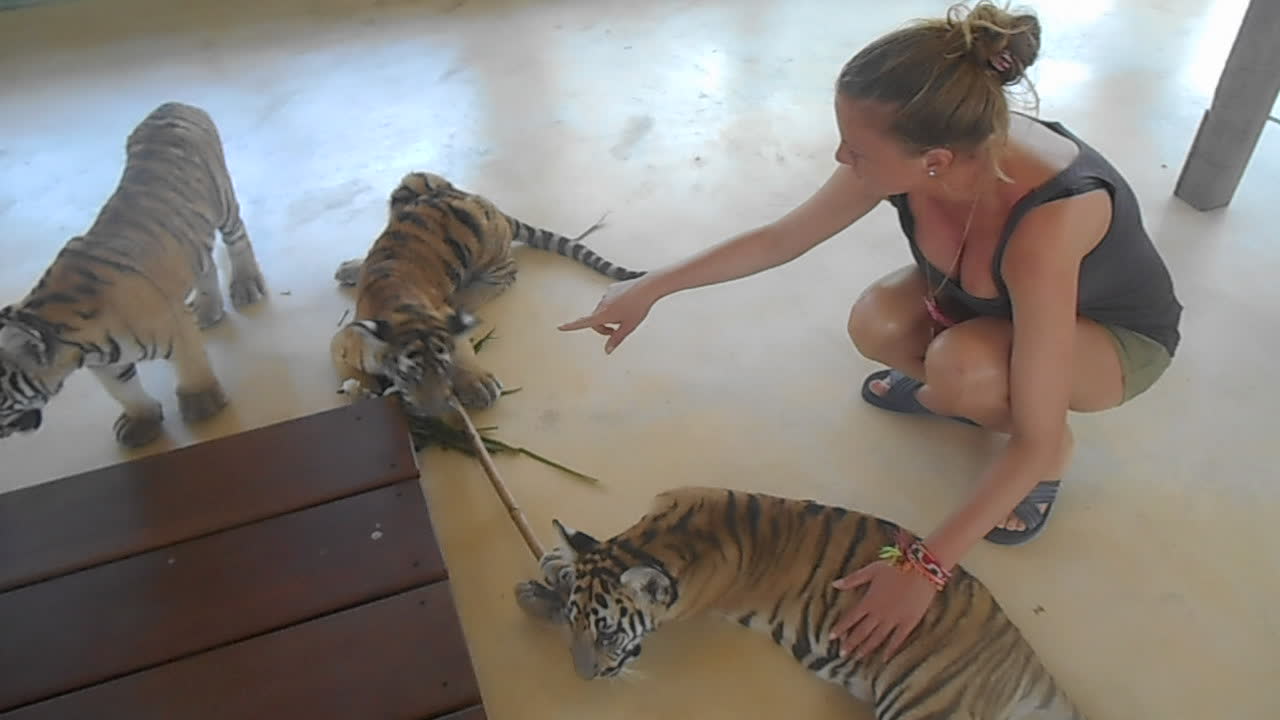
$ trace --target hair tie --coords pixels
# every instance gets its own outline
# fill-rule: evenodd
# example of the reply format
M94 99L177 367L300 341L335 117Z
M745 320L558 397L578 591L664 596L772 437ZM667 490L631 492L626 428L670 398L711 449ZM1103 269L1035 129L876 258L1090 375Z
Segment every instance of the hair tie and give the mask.
M1009 72L1013 68L1014 64L1013 57L1009 50L1005 49L996 55L992 57L989 61L990 66L998 72L1002 74Z

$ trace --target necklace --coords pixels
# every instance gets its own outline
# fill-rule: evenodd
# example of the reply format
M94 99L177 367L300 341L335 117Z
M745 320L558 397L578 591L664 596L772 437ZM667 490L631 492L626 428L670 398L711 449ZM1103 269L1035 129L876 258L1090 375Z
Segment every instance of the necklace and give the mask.
M954 320L947 316L938 303L937 299L939 294L956 272L965 247L978 202L982 194L978 193L973 200L962 234L961 240L950 268L944 275L936 288L930 289L926 274L926 288L927 294L923 297L926 310L933 320L930 328L931 338L936 336L940 328L944 330L956 324Z

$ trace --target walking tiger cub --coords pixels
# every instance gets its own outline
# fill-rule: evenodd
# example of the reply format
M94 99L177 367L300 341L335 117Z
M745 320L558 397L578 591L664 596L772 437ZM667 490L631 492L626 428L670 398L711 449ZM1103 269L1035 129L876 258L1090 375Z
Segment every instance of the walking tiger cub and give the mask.
M879 720L1079 720L1083 718L984 585L958 567L900 651L886 664L877 651L864 660L839 656L839 641L826 638L843 611L858 601L864 590L838 591L831 582L877 559L880 548L893 542L899 526L873 516L808 501L714 488L682 488L658 494L649 512L625 531L603 542L554 522L563 542L540 560L544 579L520 582L515 589L517 603L530 616L569 626L574 669L584 679L615 676L640 654L643 637L665 623L707 612L715 612L771 638L818 677L843 687L856 698L872 705Z
M0 309L0 438L40 428L44 409L72 372L86 366L124 410L113 426L118 443L133 448L148 444L162 432L162 405L142 388L134 363L164 358L175 365L180 413L190 423L218 414L228 401L211 369L199 330L219 323L225 311L213 255L215 229L220 231L231 261L230 301L238 309L256 302L264 292L264 281L242 221L218 131L209 115L198 107L170 102L153 109L128 136L122 178L88 230L65 244L32 290L19 302Z
M476 325L476 310L514 284L518 268L513 253L514 242L569 257L599 273L619 281L645 274L609 263L580 242L601 226L600 221L574 239L529 225L503 212L488 198L458 188L438 174L411 171L390 195L388 223L364 258L344 261L334 274L339 284L357 287L354 319L334 334L330 345L331 357L340 375L344 393L358 395L399 391L413 414L440 417L450 414L450 394L469 410L491 407L501 394L501 382L477 362L470 342L456 342Z

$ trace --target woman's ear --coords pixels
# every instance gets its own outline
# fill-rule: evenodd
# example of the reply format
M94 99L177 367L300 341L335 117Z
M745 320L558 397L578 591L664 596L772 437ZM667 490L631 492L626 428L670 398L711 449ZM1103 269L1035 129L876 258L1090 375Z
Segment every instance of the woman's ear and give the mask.
M941 177L949 170L954 160L954 154L949 148L930 148L920 156L926 172L930 177Z

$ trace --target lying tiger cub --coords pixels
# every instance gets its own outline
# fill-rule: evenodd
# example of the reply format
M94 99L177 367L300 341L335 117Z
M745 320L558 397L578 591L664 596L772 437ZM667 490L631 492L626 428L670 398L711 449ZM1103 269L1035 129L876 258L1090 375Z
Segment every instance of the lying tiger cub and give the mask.
M569 257L607 277L623 281L645 274L612 264L582 244L581 239L600 227L600 222L575 238L531 226L501 211L493 202L478 194L459 189L443 177L429 172L410 172L390 195L388 223L364 258L344 261L334 275L341 285L355 285L357 297L354 319L334 334L329 348L345 394L359 397L398 391L414 414L441 417L449 415L451 394L470 410L490 407L501 396L501 382L477 362L470 342L455 342L475 326L475 311L513 285L518 270L512 251L515 243Z
M603 542L554 522L563 544L546 553L540 562L545 579L518 583L515 594L520 608L535 618L569 626L574 669L584 679L615 676L640 654L643 637L663 624L705 612L720 613L750 629L768 634L818 677L844 687L853 696L872 705L878 720L1083 720L1083 716L1058 685L982 583L958 567L900 650L888 663L876 652L861 660L839 654L839 641L826 638L843 611L858 601L864 591L835 591L831 582L877 559L880 548L893 543L899 526L873 516L813 502L731 490L693 487L659 493L649 513L623 532Z

